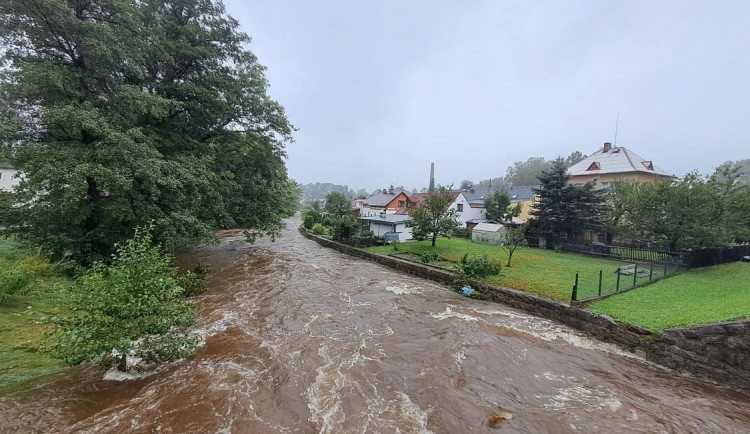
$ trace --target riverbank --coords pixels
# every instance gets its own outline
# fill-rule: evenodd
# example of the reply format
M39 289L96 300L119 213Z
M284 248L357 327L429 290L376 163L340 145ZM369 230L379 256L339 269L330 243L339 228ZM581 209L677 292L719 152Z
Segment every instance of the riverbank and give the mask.
M52 271L49 265L37 256L25 254L11 239L0 239L0 277L4 291L13 289L12 294L6 294L0 305L0 396L24 388L26 384L41 377L64 369L64 364L51 356L46 334L51 326L42 322L39 317L56 313L57 309L54 296L57 286L69 283L68 279Z
M520 291L479 282L473 282L472 286L487 299L568 325L602 341L610 342L663 366L704 379L736 387L745 391L750 391L750 374L745 367L750 361L750 322L742 321L698 327L670 329L658 334L635 325L619 322L608 316L595 313L556 301L528 294ZM396 258L345 245L310 233L300 228L302 235L322 245L356 257L363 258L400 271L448 285L453 283L456 276L449 271Z

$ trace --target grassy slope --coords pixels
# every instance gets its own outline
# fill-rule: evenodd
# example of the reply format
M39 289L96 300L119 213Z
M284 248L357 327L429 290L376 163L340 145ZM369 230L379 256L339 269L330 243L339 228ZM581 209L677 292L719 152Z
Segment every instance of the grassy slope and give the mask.
M637 324L657 332L670 327L696 325L737 319L750 318L750 263L732 263L718 266L695 269L641 288L592 303L590 307L595 312L607 314L621 321Z
M486 279L490 283L521 290L541 296L569 302L576 271L580 272L579 297L594 295L597 290L599 270L603 270L603 287L614 287L616 278L613 271L623 263L615 261L590 257L571 253L559 253L552 251L533 248L520 248L514 254L511 267L504 267L507 260L507 253L502 247L477 244L465 239L456 238L446 239L442 238L437 240L435 249L442 257L458 262L463 254L476 255L486 254L491 258L500 260L504 266L501 275ZM402 243L399 247L399 252L412 252L419 253L432 250L429 241ZM393 249L389 246L370 247L369 250L381 253L392 253Z
M29 380L58 370L63 366L61 362L52 358L46 351L45 332L49 327L36 319L39 314L54 312L54 305L51 294L57 284L64 283L65 279L46 272L43 276L36 277L26 286L25 294L14 296L12 300L4 304L0 304L0 395L19 389ZM22 256L14 242L0 237L0 272L13 267Z

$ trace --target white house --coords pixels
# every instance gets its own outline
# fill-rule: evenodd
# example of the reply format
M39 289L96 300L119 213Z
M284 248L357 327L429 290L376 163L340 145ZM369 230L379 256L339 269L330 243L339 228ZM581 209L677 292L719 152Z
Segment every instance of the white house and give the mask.
M4 191L8 192L11 191L13 187L20 183L20 178L15 175L22 173L20 171L9 164L10 163L0 162L0 191Z
M449 207L449 209L455 209L458 215L458 220L461 224L462 227L467 227L467 222L474 220L486 218L486 212L482 202L482 207L476 206L472 206L468 199L464 195L462 191L455 198Z
M360 221L366 223L375 236L383 236L387 233L398 233L398 237L399 241L404 241L412 239L412 232L411 228L406 227L406 222L410 220L410 216L401 214L388 214L382 213L377 216L370 216L360 217Z

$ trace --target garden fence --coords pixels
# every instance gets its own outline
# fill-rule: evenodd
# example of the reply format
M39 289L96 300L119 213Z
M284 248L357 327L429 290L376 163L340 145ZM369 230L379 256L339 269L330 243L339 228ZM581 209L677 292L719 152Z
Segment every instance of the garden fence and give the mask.
M685 270L685 266L674 262L659 262L654 261L647 263L636 263L623 265L611 272L606 272L602 269L597 273L588 273L584 274L576 272L572 289L571 302L576 303L591 301L650 284L660 279L674 275L681 271Z

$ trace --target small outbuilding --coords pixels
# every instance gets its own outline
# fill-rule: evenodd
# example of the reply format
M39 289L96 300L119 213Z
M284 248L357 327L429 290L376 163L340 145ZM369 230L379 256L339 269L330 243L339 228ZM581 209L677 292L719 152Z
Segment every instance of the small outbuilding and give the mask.
M502 224L490 223L478 223L472 230L472 234L471 238L473 242L481 244L496 245L502 245L505 240L506 227Z
M369 217L360 217L360 220L366 228L372 232L376 236L384 236L397 237L400 242L412 239L412 230L405 225L411 219L409 215L395 214L388 214L381 212L379 216Z

